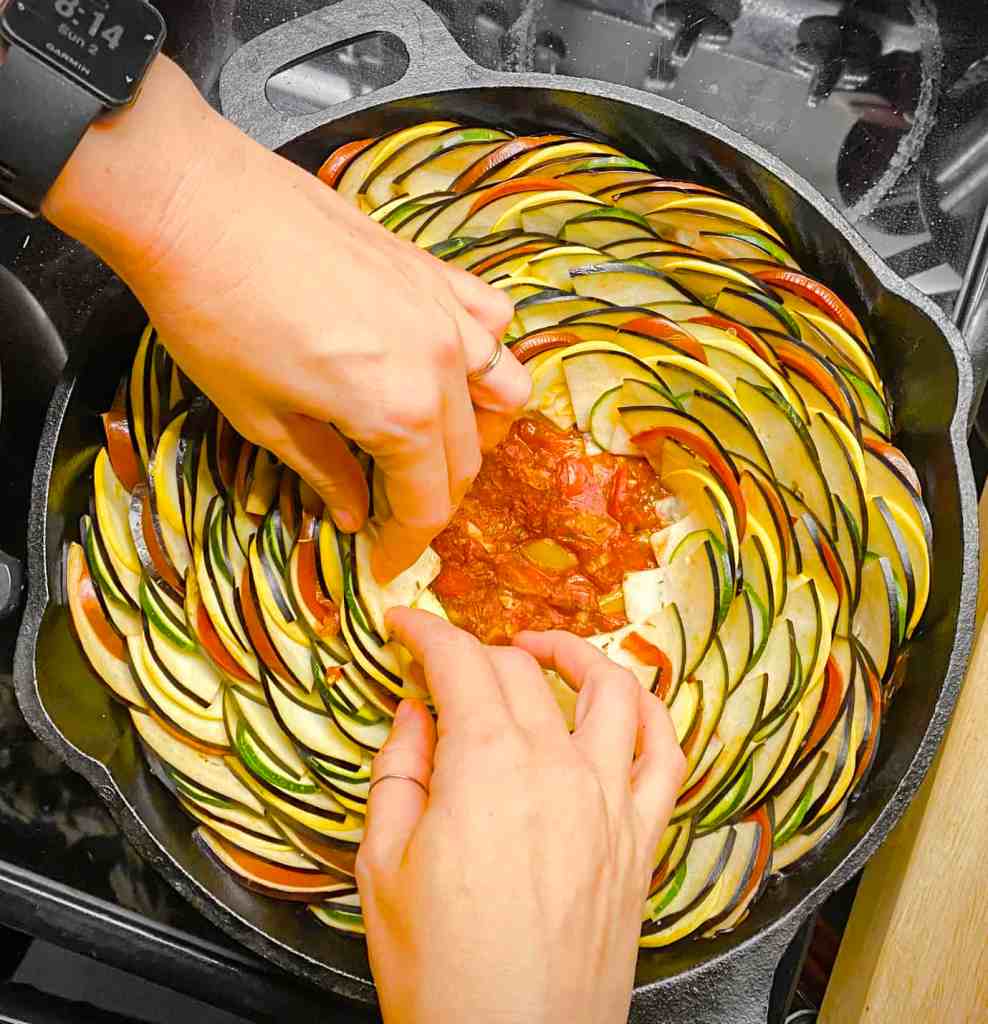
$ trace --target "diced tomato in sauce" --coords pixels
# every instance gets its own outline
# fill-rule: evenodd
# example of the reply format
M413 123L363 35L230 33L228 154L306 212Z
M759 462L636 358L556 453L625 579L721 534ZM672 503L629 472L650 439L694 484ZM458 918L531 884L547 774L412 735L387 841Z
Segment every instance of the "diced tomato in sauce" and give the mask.
M666 496L649 464L644 460L608 454L587 455L582 437L576 429L561 430L540 416L517 420L503 443L485 457L481 471L450 525L433 543L444 565L433 587L453 622L489 643L505 643L520 630L558 628L586 636L617 629L627 621L618 601L601 608L602 600L621 586L625 573L655 566L649 535L664 525L658 503ZM532 560L524 549L531 541L549 539L572 555L570 569L551 569Z

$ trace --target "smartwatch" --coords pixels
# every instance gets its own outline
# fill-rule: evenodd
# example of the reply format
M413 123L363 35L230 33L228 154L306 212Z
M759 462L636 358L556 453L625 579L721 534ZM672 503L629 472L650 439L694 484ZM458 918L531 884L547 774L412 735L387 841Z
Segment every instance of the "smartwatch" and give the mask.
M128 105L135 97L150 64L162 46L166 29L160 13L144 0L5 0L0 0L0 39L8 46L0 64L0 204L24 216L37 217L44 197L93 121L104 112Z

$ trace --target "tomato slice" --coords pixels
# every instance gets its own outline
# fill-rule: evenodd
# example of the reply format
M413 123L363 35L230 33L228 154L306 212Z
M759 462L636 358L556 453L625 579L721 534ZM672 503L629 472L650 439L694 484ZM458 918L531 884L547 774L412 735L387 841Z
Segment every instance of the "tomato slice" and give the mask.
M755 352L758 356L771 365L773 361L771 349L765 343L753 330L746 326L724 317L715 315L705 315L691 318L686 322L700 324L719 328L733 334Z
M292 825L292 838L305 854L316 860L322 861L328 867L352 878L355 874L356 858L356 847L339 844L317 834Z
M281 660L268 636L257 606L258 598L250 574L250 568L245 566L241 586L241 603L243 618L251 644L259 658L268 670L280 678L285 679L285 673Z
M115 474L129 493L143 479L143 471L131 436L129 422L124 410L112 409L101 416L107 443L108 456Z
M632 441L646 452L650 451L661 459L661 443L667 438L677 441L705 461L725 488L736 514L739 541L744 539L746 531L746 504L734 469L720 451L704 438L684 428L674 427L656 427L633 437Z
M337 877L321 872L301 870L287 867L261 858L231 843L210 830L210 840L221 848L226 856L241 868L245 874L253 880L277 888L310 889L319 891L340 882Z
M506 196L536 191L572 191L568 186L554 179L525 178L507 180L491 186L479 195L471 206L468 214L469 218L488 204Z
M776 347L776 352L781 363L804 376L822 392L836 407L845 421L853 421L853 413L845 396L829 374L811 357L797 347L781 340Z
M843 705L845 685L840 669L835 659L830 655L826 664L820 703L809 732L803 742L802 751L812 752L827 736L838 716Z
M317 568L314 533L310 527L304 527L298 543L298 560L297 571L299 595L318 625L318 631L321 636L335 636L339 630L339 611L335 603L322 589ZM315 522L306 515L309 523Z
M761 828L758 851L753 869L750 878L740 899L734 906L737 907L760 887L766 876L773 848L774 834L772 822L765 803L743 819L746 822L756 822Z
M809 302L824 312L850 333L867 345L866 335L858 319L845 303L829 288L805 274L791 269L771 268L754 272L754 276L768 284L792 293Z
M566 140L566 136L549 134L538 136L522 136L508 140L471 165L458 176L450 187L453 192L466 192L477 184L499 166L516 156L549 142Z
M565 330L546 330L521 338L518 342L511 346L510 350L517 360L522 363L543 352L558 348L570 346L579 342L578 336Z
M659 667L669 663L669 659L659 647L647 640L638 633L631 632L621 640L621 646L632 654L644 664L654 667Z
M319 168L317 175L321 180L331 187L335 187L346 168L358 155L375 142L377 137L356 140L341 146L334 150Z
M838 601L843 600L845 596L844 591L844 579L840 563L834 550L829 540L820 533L814 539L819 549L826 568L837 593Z
M864 446L883 458L893 466L913 489L917 496L921 496L922 490L921 483L915 469L900 449L889 443L872 438L864 438L863 442Z
M179 576L160 543L158 535L153 522L149 491L145 490L142 499L141 524L143 538L152 566L159 577L180 593L184 590L184 582Z
M127 650L123 639L115 629L105 615L87 566L84 563L79 585L79 598L87 619L98 639L110 654L122 661L127 661Z
M672 680L672 666L671 661L666 653L636 632L631 632L621 640L621 646L644 664L656 667L658 671L656 681L651 689L661 699L665 699Z
M471 273L479 275L491 267L515 257L545 251L548 246L543 242L536 241L520 245L511 249L492 254L469 268Z
M675 322L661 316L638 316L621 325L624 329L647 335L663 342L704 364L709 364L703 347L689 334L677 326Z
M222 642L204 605L199 602L196 613L196 631L199 642L209 656L224 673L232 678L246 682L253 682L251 678L231 656Z

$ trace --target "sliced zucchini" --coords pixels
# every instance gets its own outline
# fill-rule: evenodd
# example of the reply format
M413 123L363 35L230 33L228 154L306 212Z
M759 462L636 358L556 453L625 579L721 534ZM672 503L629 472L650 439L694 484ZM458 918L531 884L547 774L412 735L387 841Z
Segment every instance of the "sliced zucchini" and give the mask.
M265 672L265 688L271 708L284 732L304 747L347 770L354 770L360 766L363 757L359 747L347 738L336 725L329 711L320 703L322 710L317 711L307 704L303 704L289 694L285 686Z
M94 591L87 595L87 588L93 588L82 547L76 543L71 543L67 552L66 585L70 612L77 636L91 666L114 694L128 705L137 708L144 708L146 703L135 682L124 652L123 644L104 614ZM89 613L103 617L104 634L115 638L114 649L109 648L89 620Z
M590 349L573 354L562 354L561 362L578 428L585 431L589 428L590 411L602 394L622 384L626 379L637 380L660 387L661 382L654 372L643 362L626 352Z

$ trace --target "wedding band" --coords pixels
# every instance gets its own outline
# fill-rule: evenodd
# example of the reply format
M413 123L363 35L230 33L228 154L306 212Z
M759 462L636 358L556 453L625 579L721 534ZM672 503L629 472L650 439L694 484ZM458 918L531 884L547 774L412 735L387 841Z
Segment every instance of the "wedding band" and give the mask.
M495 369L499 363L503 353L504 347L501 342L497 342L495 347L490 356L482 366L475 370L468 373L467 376L468 381L473 382L478 381L487 375Z
M386 774L376 779L370 786L368 792L368 796L378 784L388 779L399 780L406 780L412 782L420 788L428 797L429 791L424 783L410 775L398 774Z

